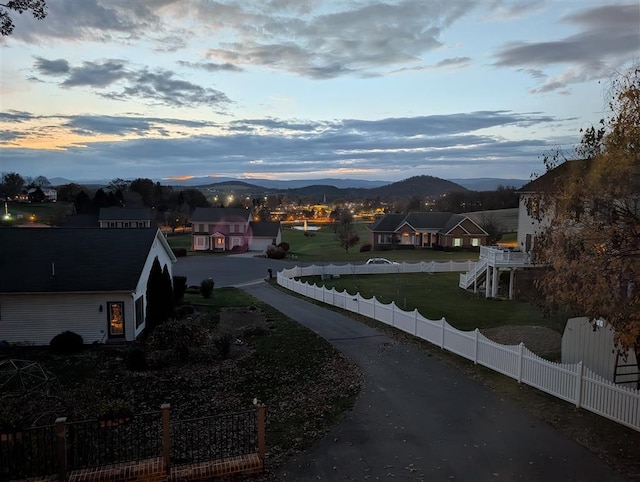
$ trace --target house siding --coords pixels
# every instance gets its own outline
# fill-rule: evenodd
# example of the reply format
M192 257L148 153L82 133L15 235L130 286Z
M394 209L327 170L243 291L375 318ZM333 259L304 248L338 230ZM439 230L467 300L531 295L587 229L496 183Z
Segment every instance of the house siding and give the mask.
M81 335L85 344L105 342L108 337L107 302L124 302L125 336L127 340L134 340L135 327L133 299L131 293L121 292L101 293L19 294L0 294L0 340L5 340L11 343L19 343L39 345L48 345L53 337L62 332L68 330ZM102 312L98 309L102 305Z

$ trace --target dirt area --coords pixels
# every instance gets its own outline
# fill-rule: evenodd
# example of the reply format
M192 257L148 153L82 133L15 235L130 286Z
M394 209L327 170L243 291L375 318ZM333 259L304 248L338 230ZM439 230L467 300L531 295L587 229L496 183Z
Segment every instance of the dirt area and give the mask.
M486 337L497 343L505 345L517 345L522 342L532 352L541 357L551 361L560 361L562 335L559 333L549 328L540 326L504 326L500 327L487 329L482 329L481 333Z

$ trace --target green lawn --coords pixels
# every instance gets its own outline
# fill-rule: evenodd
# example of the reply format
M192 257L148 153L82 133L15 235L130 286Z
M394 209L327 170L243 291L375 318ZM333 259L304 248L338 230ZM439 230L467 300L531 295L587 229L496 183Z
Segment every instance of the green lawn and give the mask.
M168 233L166 238L171 248L184 248L191 251L191 233L185 234L174 234Z
M344 276L322 282L319 277L304 278L308 281L341 291L345 290L352 295L359 291L364 298L370 298L375 295L380 302L387 303L394 301L399 308L408 311L418 309L421 315L429 319L436 320L445 317L448 322L458 329L468 331L477 328L489 328L510 325L536 325L548 327L562 333L567 317L558 315L551 318L545 318L542 312L527 302L489 299L458 288L459 273L440 273L436 274L414 273L397 275L374 275Z
M354 247L349 249L348 253L340 246L333 228L329 225L324 226L318 231L313 232L313 236L305 237L303 231L296 230L284 225L282 229L283 234L282 241L290 244L290 253L297 261L322 263L331 262L343 263L352 262L361 262L373 257L384 257L397 262L408 261L416 262L424 260L457 259L477 259L479 254L470 252L448 252L425 249L359 252L361 245L369 242L369 232L365 223L354 223L353 228L360 238L360 243Z
M32 222L49 224L61 220L68 214L73 213L73 203L60 202L54 203L29 203L7 202L8 211L12 216L12 222L16 224L23 224ZM2 215L4 215L4 202L2 205Z

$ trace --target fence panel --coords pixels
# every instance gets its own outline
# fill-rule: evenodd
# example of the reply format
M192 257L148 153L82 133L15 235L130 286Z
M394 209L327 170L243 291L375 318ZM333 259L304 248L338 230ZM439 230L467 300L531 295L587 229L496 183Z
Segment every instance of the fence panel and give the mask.
M476 336L474 332L466 332L458 330L450 326L445 320L444 325L444 348L465 358L472 360L474 359L476 348Z
M18 431L0 434L0 481L5 481L33 477L45 474L56 474L58 470L56 451L56 441L55 426L43 426L22 429Z
M640 424L640 397L637 390L622 386L614 385L587 368L584 371L581 406L590 410L600 415L618 422L626 426L639 430Z
M498 344L480 335L478 342L478 346L477 363L516 379L518 378L518 346L507 346Z
M539 357L534 353L525 348L523 353L521 381L525 383L555 396L569 402L576 403L576 388L578 381L578 372L577 365L571 365L554 363Z
M408 312L400 309L396 307L394 303L392 303L393 309L393 323L395 327L407 333L415 334L416 322L416 316L415 312Z
M257 413L255 409L243 412L184 420L171 421L171 459L173 464L180 465L239 456L258 452L258 446Z
M88 420L76 422L70 422L66 424L67 451L68 469L73 470L147 459L162 456L162 433L161 412L137 414L129 421L110 421Z

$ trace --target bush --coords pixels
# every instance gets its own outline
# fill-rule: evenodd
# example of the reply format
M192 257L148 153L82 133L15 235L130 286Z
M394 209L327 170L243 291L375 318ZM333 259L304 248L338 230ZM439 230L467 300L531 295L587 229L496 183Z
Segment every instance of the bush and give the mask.
M146 357L144 349L140 347L135 347L128 351L126 361L127 368L132 371L143 371L147 369Z
M177 257L186 257L187 255L187 249L185 248L172 248L172 250L173 254Z
M182 302L185 293L187 288L187 278L183 276L173 276L173 289L174 301L176 305Z
M186 318L186 317L195 313L195 307L190 305L180 305L176 310L176 317L177 319L181 319Z
M287 252L280 248L275 246L276 245L270 245L267 250L266 255L268 258L275 259L282 259L286 258L287 254Z
M214 281L210 278L208 279L202 280L202 281L200 285L200 294L205 298L210 298L212 294L214 287Z
M285 242L281 242L277 247L281 249L286 252L287 252L290 250L290 246L289 243Z
M233 253L240 253L247 252L248 250L248 245L246 244L242 245L237 245L233 247L230 251Z
M366 243L361 245L359 251L362 252L366 252L371 251L372 245L368 243Z
M164 350L172 349L180 361L186 361L189 357L192 349L201 347L207 339L208 335L206 330L198 321L191 319L185 320L169 320L156 328L148 341L149 346L155 349Z
M50 343L50 348L55 352L61 354L71 354L81 352L84 345L82 336L70 331L65 331L55 336Z
M231 347L232 337L229 333L221 334L214 338L214 344L216 348L221 359L227 359L229 356Z

